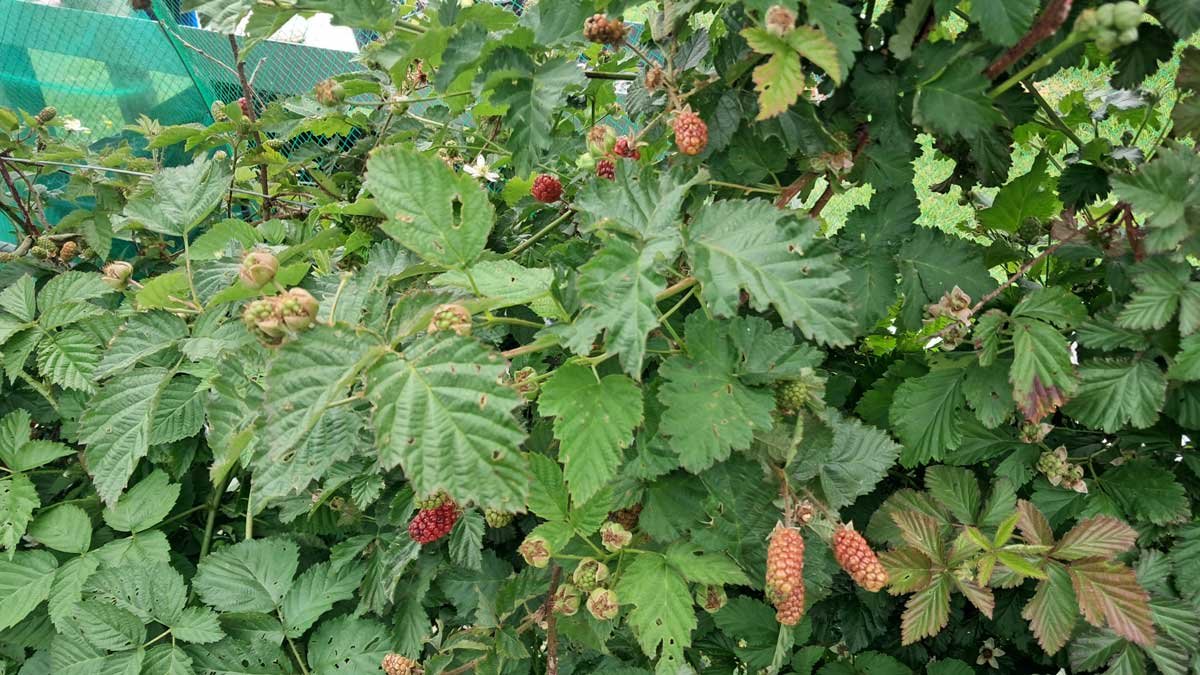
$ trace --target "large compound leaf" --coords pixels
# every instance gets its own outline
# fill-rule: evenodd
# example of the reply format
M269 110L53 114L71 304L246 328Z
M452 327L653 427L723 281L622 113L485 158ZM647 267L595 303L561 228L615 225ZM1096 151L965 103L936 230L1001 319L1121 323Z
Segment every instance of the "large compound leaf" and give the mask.
M643 415L643 395L637 385L627 377L615 374L600 378L588 368L575 365L566 365L559 368L543 386L539 399L539 410L543 415L555 417L554 432L560 443L560 458L565 468L565 475L575 501L583 503L615 476L623 458L623 450L633 439L633 430L641 423Z
M436 157L423 155L399 145L376 150L368 161L366 182L380 209L389 218L382 226L386 233L429 262L449 267L464 267L474 262L484 248L493 223L494 211L484 191L468 175L457 175Z
M706 207L687 230L685 246L693 265L693 272L702 285L702 297L719 317L735 315L739 306L741 291L748 292L752 306L760 312L774 306L785 323L794 324L809 338L823 344L844 345L852 341L857 326L841 287L850 279L832 248L816 238L818 224L811 220L799 221L765 200L721 201Z
M700 179L698 175L688 179L675 172L647 170L641 172L621 171L613 181L593 181L580 190L572 205L588 216L590 229L620 232L647 241L665 237L670 238L676 236L681 218L679 212L687 192Z
M505 371L504 360L476 340L452 335L434 334L422 338L407 349L403 356L389 354L369 371L367 393L376 406L375 425L382 464L389 468L400 464L417 494L434 494L442 489L461 502L472 502L485 507L514 510L522 509L529 487L527 463L517 449L526 436L512 413L523 401L513 388L498 383Z
M126 205L125 214L130 220L160 234L179 236L187 234L214 210L227 193L230 183L230 173L222 163L210 161L204 154L190 164L159 169L150 179L150 189L131 199Z

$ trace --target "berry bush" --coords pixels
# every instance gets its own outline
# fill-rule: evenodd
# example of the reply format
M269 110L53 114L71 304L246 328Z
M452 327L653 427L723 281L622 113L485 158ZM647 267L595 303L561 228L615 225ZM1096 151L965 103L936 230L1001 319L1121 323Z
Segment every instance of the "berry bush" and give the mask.
M212 123L168 126L147 118L97 145L68 110L0 111L0 208L17 231L0 276L0 673L511 675L745 673L913 675L1200 672L1200 458L1193 438L1200 429L1200 51L1186 46L1200 19L1190 0L1102 3L1091 0L654 0L538 0L519 14L484 2L297 1L196 3L215 29L232 31L254 6L234 67L243 98L211 106ZM292 16L328 10L336 24L377 33L356 70L321 82L309 93L264 103L252 86L263 38Z

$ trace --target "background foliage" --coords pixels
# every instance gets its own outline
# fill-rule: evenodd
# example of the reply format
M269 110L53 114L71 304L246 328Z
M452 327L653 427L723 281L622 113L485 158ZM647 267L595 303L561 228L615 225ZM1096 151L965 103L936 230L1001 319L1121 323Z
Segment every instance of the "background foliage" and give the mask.
M296 13L331 11L338 23L381 33L360 57L366 69L324 82L311 94L265 106L216 105L213 124L164 127L146 118L116 143L90 147L65 111L0 111L3 209L25 240L0 271L0 673L358 673L410 658L428 673L907 673L1200 672L1200 458L1189 435L1200 429L1200 166L1192 136L1200 127L1200 52L1185 45L1200 21L1191 0L1109 4L1066 0L710 2L538 1L519 15L484 3L436 1L422 11L377 0L219 1L197 3L218 29L231 30L253 8L240 54L252 74L256 43ZM768 537L778 522L802 527L806 619L780 626L764 592ZM839 570L830 541L836 526L853 522L879 552L890 584L870 594ZM433 506L448 497L457 516L447 538L417 544ZM536 175L557 177L563 197L544 204L529 195ZM595 33L584 24L596 12L638 25ZM47 205L71 209L60 223L45 222Z

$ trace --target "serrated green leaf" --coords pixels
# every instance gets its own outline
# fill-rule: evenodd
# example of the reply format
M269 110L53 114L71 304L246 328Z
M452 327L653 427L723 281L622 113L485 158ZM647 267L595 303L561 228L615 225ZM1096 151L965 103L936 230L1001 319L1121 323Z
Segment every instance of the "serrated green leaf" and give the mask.
M745 574L734 561L722 552L708 552L690 542L676 542L667 549L664 554L669 564L688 581L694 583L748 585L749 581Z
M193 583L194 589L202 600L220 611L235 612L273 612L280 605L291 586L298 563L298 552L295 543L281 539L260 539L244 541L211 554L199 562Z
M593 181L579 191L573 204L588 220L587 229L622 233L648 242L661 239L672 240L677 238L681 207L688 192L703 176L699 175L688 177L677 171L655 171L645 169L639 171L622 171L611 181Z
M930 466L925 471L925 485L930 494L947 508L961 524L974 524L982 502L982 496L977 479L971 471L965 468L948 466Z
M1185 381L1193 381L1200 380L1200 333L1184 339L1180 345L1180 350L1176 355L1168 371L1168 376L1173 379Z
M566 522L568 516L568 495L560 465L552 459L541 454L533 453L529 455L529 465L533 478L533 484L528 499L529 509L545 520Z
M279 643L262 640L244 641L228 638L212 645L200 646L186 646L185 651L193 660L193 667L203 673L219 673L223 675L275 675L292 672L292 666L289 657L283 652Z
M491 97L492 102L499 106L508 106L505 115L506 126L512 132L507 146L512 148L515 167L520 174L531 169L550 145L552 125L556 113L564 104L568 91L583 87L586 82L583 74L574 61L566 58L552 58L530 69L499 81Z
M375 425L382 463L388 468L400 464L418 495L445 491L460 502L473 502L480 506L513 511L521 509L530 488L527 463L517 450L525 435L512 412L523 402L515 390L498 382L506 369L501 357L471 338L433 334L419 340L406 350L404 356L386 355L368 373L367 396L376 404Z
M1013 397L1028 421L1038 421L1059 408L1075 394L1078 384L1067 341L1054 327L1039 320L1023 318L1012 320L1014 355L1010 378L1013 388Z
M956 286L974 300L981 298L996 287L996 282L987 274L982 249L968 241L928 228L917 228L916 234L904 244L896 256L901 276L900 290L905 298L898 319L898 327L908 330L917 330L921 328L926 306L937 302Z
M1109 432L1115 432L1128 425L1137 428L1146 428L1154 423L1165 403L1167 381L1161 370L1150 360L1128 360L1104 359L1090 362L1080 368L1081 381L1076 396L1064 406L1063 411L1083 424Z
M157 524L170 513L179 497L181 486L175 483L170 483L167 474L160 470L156 470L121 496L114 505L109 506L103 513L104 522L115 530L134 533L146 530Z
M623 458L623 451L633 439L633 430L643 421L642 392L632 380L621 375L610 375L600 378L589 369L581 366L563 365L543 384L538 404L540 414L555 417L554 432L560 443L560 455L573 500L586 501L615 476Z
M58 274L46 283L37 295L37 306L40 312L45 313L55 307L71 303L82 303L112 293L113 289L103 281L102 275L94 272L85 272L72 270Z
M230 184L230 172L223 163L211 161L204 155L200 155L190 164L180 166L161 168L149 179L149 188L129 200L125 208L125 215L131 221L160 234L175 236L186 235L214 210L226 195Z
M46 333L38 344L37 353L38 369L52 382L62 387L90 393L94 391L93 376L101 356L97 343L89 336L78 329Z
M172 621L166 624L171 630L174 637L178 640L195 644L207 644L217 642L224 637L217 614L208 608L200 607L186 607Z
M937 562L942 560L944 547L941 537L938 521L932 516L915 511L892 511L891 517L904 541L910 546L932 561Z
M302 636L318 619L338 602L351 598L359 587L367 569L359 564L348 564L335 569L327 562L310 567L297 577L284 597L279 608L282 617L285 635L293 638ZM283 578L278 573L275 578Z
M1040 3L1036 0L995 0L991 2L972 3L970 10L971 19L980 27L985 37L991 42L1004 46L1012 46L1029 30Z
M8 551L11 559L12 552L16 550L30 523L33 511L40 506L40 500L35 487L28 477L20 473L0 479L0 547Z
M188 334L187 324L176 315L162 311L152 311L134 315L125 323L104 352L103 357L93 373L94 377L101 378L129 369L139 362L163 351L169 349Z
M1164 525L1186 520L1190 512L1186 489L1175 478L1173 472L1148 459L1138 458L1103 473L1103 488L1126 513L1158 525Z
M86 600L79 603L75 609L79 624L85 638L95 647L113 651L123 651L137 647L146 641L146 627L135 615L125 609L95 600Z
M81 508L72 504L64 504L42 512L29 526L28 536L53 550L78 554L86 552L90 547L92 535L92 525L86 512ZM4 488L0 487L0 493Z
M436 157L423 155L398 145L377 149L368 160L367 183L379 207L389 218L382 226L387 234L429 262L448 267L464 267L475 261L484 248L494 220L494 211L484 192L469 176L456 174Z
M1200 195L1200 185L1193 180L1200 172L1200 160L1189 149L1182 147L1163 147L1153 160L1143 165L1132 175L1113 177L1112 182L1116 196L1147 216L1146 248L1151 252L1167 252L1178 246L1189 235L1187 214L1189 205L1194 204Z
M449 547L451 558L455 563L469 569L480 570L482 562L482 552L484 528L484 518L479 512L473 510L462 514L456 522L450 536Z
M1184 314L1190 317L1200 313L1200 303L1193 299L1193 294L1200 291L1200 283L1194 282L1189 283L1190 266L1155 259L1139 267L1139 273L1132 279L1138 290L1132 294L1117 318L1117 324L1122 327L1137 330L1157 330L1163 328L1179 311L1181 315L1181 331L1185 336L1197 328L1196 319L1184 320Z
M772 425L771 413L775 406L774 397L770 392L745 386L736 377L737 351L727 338L724 324L706 319L701 312L690 314L686 322L686 335L689 351L688 356L673 356L662 365L659 372L665 381L659 391L659 399L666 407L660 421L659 432L670 437L671 448L679 454L681 466L694 473L699 472L728 457L732 450L748 449L756 430L769 430Z
M1068 642L1078 620L1077 602L1070 577L1063 566L1051 563L1046 568L1047 578L1039 582L1033 597L1022 611L1022 616L1030 622L1030 628L1044 651L1052 655L1058 652Z
M1137 531L1122 521L1106 516L1095 516L1081 521L1063 536L1052 552L1052 556L1058 559L1071 561L1089 557L1113 558L1135 546L1138 535Z
M183 650L176 646L163 644L154 646L146 652L145 659L142 665L142 674L147 675L194 675L193 661Z
M821 494L830 508L839 509L851 504L859 497L870 492L883 478L900 453L900 446L892 441L884 432L830 409L826 411L824 419L807 423L803 440L797 450L796 456L790 463L788 469L794 480L801 482L816 479Z
M702 286L701 295L718 317L736 315L741 293L746 291L754 308L762 312L773 306L787 324L795 324L810 339L823 344L842 345L852 341L855 329L842 288L849 279L834 250L816 238L817 223L811 220L799 221L764 200L720 201L705 208L687 230L685 247L693 264L693 271Z
M391 641L385 627L374 620L343 616L323 623L313 634L308 643L308 661L314 673L357 672L371 672L379 670L379 665L390 650Z
M697 625L693 602L686 581L668 562L664 556L652 552L637 555L623 572L616 586L616 592L620 601L634 606L626 618L645 654L658 662L660 668L677 666L683 664L683 650L691 645L691 634Z
M1008 381L1011 362L1006 360L999 360L986 367L968 368L962 383L962 392L968 404L975 412L977 418L986 428L995 429L1011 417L1015 407L1011 386Z
M67 561L55 571L47 600L48 612L51 621L60 632L66 632L66 622L73 616L75 605L82 600L82 588L99 567L100 562L97 557L90 555L83 555Z
M937 133L949 136L957 135L969 139L993 132L994 127L1007 125L1005 117L993 104L987 93L990 82L982 75L987 65L982 58L975 57L952 59L934 80L923 83L918 90L914 104L914 120Z
M469 277L466 271L451 270L430 280L431 286L449 286L473 292L477 289L479 294L486 299L489 307L494 309L518 305L527 305L540 316L561 321L569 318L565 311L551 293L551 285L553 281L553 271L548 268L527 268L512 260L480 261L469 268Z
M1028 172L1012 180L1000 189L991 206L979 212L980 222L986 227L1007 232L1016 232L1022 227L1030 223L1045 224L1062 210L1062 204L1057 197L1047 173L1048 162L1045 155L1040 155ZM999 7L1013 0L998 0L993 3L980 3L972 5L972 11L977 7ZM1032 2L1036 9L1036 0ZM1019 0L1026 3L1030 0Z
M890 591L896 593L907 593L916 591L926 588L932 580L932 572L933 562L919 550L913 547L900 547L883 552L879 556L880 561L888 572Z
M0 308L10 313L22 322L30 322L34 320L37 310L35 282L32 276L25 274L0 291Z
M962 383L967 369L957 368L946 368L933 371L923 377L907 379L897 388L889 414L890 423L904 444L900 457L901 464L909 467L940 459L946 451L957 447L962 439L960 412L965 400L962 391Z
M141 458L148 453L151 427L158 394L170 380L170 372L159 368L145 368L131 371L111 379L92 400L80 420L80 440L87 445L85 457L98 494L107 505L115 503Z

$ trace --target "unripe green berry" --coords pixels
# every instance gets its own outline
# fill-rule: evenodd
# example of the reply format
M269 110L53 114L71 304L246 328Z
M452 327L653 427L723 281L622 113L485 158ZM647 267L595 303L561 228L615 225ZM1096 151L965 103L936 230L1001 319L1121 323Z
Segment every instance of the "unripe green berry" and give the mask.
M1130 27L1121 31L1121 32L1118 36L1118 41L1120 45L1125 46L1135 43L1138 40L1139 36L1138 28L1134 27Z
M1122 31L1137 27L1141 22L1143 17L1144 11L1142 7L1138 2L1134 2L1130 0L1127 0L1114 4L1112 25L1117 29Z

